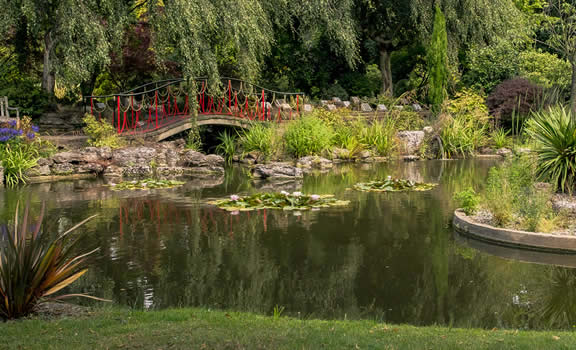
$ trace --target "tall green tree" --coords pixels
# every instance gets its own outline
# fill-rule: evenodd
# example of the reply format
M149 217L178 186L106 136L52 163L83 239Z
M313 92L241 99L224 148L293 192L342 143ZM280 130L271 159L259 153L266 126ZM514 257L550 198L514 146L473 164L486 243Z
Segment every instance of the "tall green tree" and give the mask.
M449 75L448 62L448 39L446 29L446 20L444 15L437 5L435 17L434 27L427 54L427 58L429 81L429 87L428 98L430 103L433 107L433 111L437 111L447 95L447 87Z
M446 25L449 42L449 54L454 57L459 49L476 43L488 43L500 34L504 33L510 24L518 18L518 10L512 0L357 0L356 13L356 19L365 36L377 42L379 47L380 61L380 66L382 73L382 93L392 95L393 87L390 58L391 53L415 41L426 43L433 29L435 7L439 6L446 18Z
M346 57L349 64L354 65L358 56L358 47L356 30L352 16L353 0L299 0L295 1L279 0L240 0L232 1L210 0L149 0L147 5L150 10L150 20L155 29L154 45L161 58L174 60L181 63L184 76L190 77L205 75L214 80L220 75L219 58L223 55L233 56L241 76L250 79L257 77L261 69L263 58L270 53L274 40L274 33L277 28L289 28L307 45L314 45L322 37L328 38L331 50L336 54Z
M30 38L42 43L43 51L43 60L42 89L53 94L56 77L65 83L76 84L88 78L97 67L107 65L110 59L109 53L116 38L121 40L121 31L126 13L127 2L112 0L0 0L0 34L5 36L12 35L19 24L24 23Z

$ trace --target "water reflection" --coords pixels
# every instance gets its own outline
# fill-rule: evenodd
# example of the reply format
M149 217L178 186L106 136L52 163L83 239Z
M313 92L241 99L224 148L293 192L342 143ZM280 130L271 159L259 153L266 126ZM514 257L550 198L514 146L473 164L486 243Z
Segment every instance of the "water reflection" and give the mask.
M118 303L140 308L158 308L193 305L270 313L275 305L284 306L287 314L303 317L338 318L367 318L402 323L483 327L570 328L574 320L574 270L546 265L529 264L504 259L455 242L450 224L453 207L452 192L471 186L481 186L493 161L468 161L400 163L373 165L349 165L338 167L328 174L310 174L303 182L275 183L250 181L242 169L232 169L224 178L204 187L188 185L179 190L119 197L100 187L95 197L74 199L85 185L76 185L65 195L57 188L44 197L55 198L69 196L69 200L51 199L49 217L58 218L63 227L95 213L101 216L88 224L84 248L99 246L101 250L96 264L74 289L112 299ZM299 213L265 210L232 214L204 204L207 199L286 186L293 190L319 194L332 193L351 202L349 207ZM437 182L441 185L428 193L362 193L348 190L354 183L388 175L409 177L428 182ZM31 186L19 191L0 191L0 199L8 209L17 198L30 194L42 198Z

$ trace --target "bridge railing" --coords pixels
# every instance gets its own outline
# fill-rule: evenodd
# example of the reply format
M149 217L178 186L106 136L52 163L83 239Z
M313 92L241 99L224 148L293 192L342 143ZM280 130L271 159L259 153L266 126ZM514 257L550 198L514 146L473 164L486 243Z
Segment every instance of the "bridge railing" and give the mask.
M211 86L206 78L186 79L173 79L151 82L122 93L98 96L84 96L85 111L95 115L99 119L109 120L116 128L119 134L135 134L144 133L167 127L183 119L190 118L196 115L215 115L236 118L248 119L254 121L280 122L298 117L301 111L304 95L300 93L273 91L242 80L230 78L223 78L220 86Z

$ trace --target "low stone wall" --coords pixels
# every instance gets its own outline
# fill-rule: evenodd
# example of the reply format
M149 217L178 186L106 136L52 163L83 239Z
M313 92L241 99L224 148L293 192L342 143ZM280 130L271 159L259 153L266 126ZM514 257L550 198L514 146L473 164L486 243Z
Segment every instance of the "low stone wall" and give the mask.
M101 175L105 177L116 178L129 177L127 178L149 177L154 175L165 176L175 176L216 173L224 173L224 160L221 156L213 155L205 155L199 152L179 148L169 143L164 143L154 147L129 147L115 150L105 147L100 148L94 147L89 147L76 151L60 152L49 158L43 158L38 161L38 165L27 172L30 182L41 182L65 179L72 179L83 178Z
M576 252L576 236L558 235L553 234L537 233L516 230L494 227L489 225L473 222L472 219L460 210L456 210L453 217L453 225L455 230L462 234L481 240L508 246L542 251L559 252Z

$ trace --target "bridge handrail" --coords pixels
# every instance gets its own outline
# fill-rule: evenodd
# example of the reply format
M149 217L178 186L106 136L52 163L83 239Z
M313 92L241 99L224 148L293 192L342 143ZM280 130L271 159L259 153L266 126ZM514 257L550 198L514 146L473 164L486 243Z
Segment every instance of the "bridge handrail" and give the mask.
M84 99L98 99L116 97L126 97L137 96L145 94L159 90L167 87L176 83L185 81L187 79L179 78L177 79L169 79L158 81L148 83L140 86L128 91L115 94L105 95L96 95L84 96ZM287 96L305 95L303 92L284 92L268 89L244 80L233 78L222 77L221 80L238 82L248 84L258 89L269 93ZM156 88L135 93L135 91L141 88L149 86L153 84L158 84L163 82L163 85L154 87ZM194 78L189 80L196 81L206 81L209 79L205 77L200 77L198 78Z

